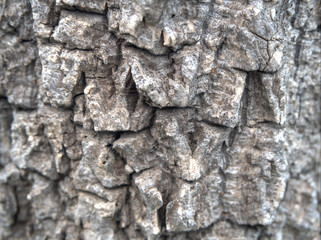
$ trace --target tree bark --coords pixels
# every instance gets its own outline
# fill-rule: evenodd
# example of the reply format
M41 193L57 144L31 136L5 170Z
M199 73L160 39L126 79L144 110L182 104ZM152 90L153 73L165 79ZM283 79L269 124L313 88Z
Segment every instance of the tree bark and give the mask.
M215 240L320 239L321 103L321 4L319 0L302 1L298 0L148 0L0 0L0 239L126 239L171 240L200 239Z

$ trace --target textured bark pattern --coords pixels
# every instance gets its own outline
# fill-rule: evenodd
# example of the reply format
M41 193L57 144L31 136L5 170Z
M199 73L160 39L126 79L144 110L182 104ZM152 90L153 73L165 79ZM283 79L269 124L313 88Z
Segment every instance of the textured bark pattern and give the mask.
M320 239L320 228L321 78L321 4L319 0L81 0L0 0L0 239L16 240L21 239L101 239L234 240Z

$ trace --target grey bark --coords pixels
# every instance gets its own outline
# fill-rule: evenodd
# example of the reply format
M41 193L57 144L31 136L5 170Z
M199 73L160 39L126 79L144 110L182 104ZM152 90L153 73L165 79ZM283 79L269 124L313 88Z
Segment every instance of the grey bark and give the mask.
M239 0L87 0L0 0L0 239L116 239L157 239L178 240L189 239L220 240L257 239L261 240L320 239L321 103L321 4L319 0Z

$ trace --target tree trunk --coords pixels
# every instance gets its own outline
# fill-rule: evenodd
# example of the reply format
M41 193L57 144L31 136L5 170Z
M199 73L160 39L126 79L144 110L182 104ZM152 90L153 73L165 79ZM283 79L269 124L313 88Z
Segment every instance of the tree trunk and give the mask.
M0 0L0 239L111 239L214 240L320 239L320 228L321 78L321 4L319 0L166 0Z

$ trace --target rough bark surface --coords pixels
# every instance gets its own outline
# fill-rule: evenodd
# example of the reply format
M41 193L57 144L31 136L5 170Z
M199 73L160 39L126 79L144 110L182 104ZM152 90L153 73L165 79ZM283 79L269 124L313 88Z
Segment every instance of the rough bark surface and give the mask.
M179 240L192 239L217 240L320 239L320 223L321 83L321 4L319 0L83 0L0 0L0 239L52 239Z

